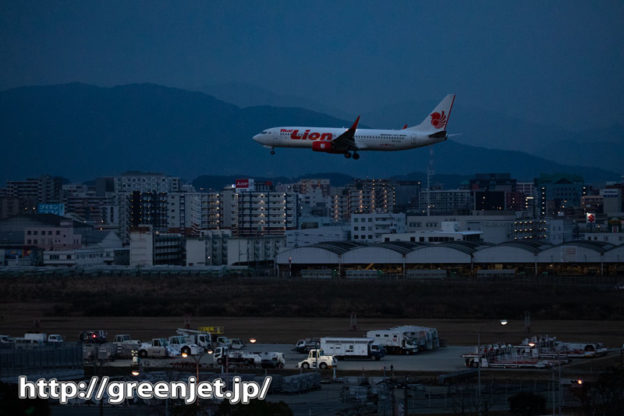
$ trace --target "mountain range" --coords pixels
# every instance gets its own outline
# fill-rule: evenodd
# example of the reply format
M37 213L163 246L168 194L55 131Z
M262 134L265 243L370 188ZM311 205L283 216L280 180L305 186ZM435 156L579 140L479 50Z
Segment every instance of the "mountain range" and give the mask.
M620 179L621 165L607 170L602 163L588 167L577 164L560 163L520 151L472 145L474 132L463 119L469 118L459 106L453 111L452 127L464 133L455 139L426 148L397 152L363 152L360 161L348 160L340 155L321 154L299 149L278 149L273 157L266 149L251 140L252 135L268 127L285 125L348 126L352 121L297 107L256 106L240 107L201 92L170 88L152 84L134 84L107 88L75 83L60 85L24 87L0 91L0 136L4 145L0 157L0 181L23 178L45 173L83 180L98 176L115 175L127 170L156 171L191 179L203 174L214 175L284 176L289 178L320 171L340 173L356 177L388 177L426 171L432 151L434 170L438 173L465 175L481 172L509 172L520 180L530 180L541 173L567 172L582 175L588 182ZM617 140L605 147L605 152L620 156ZM504 120L490 119L488 127L504 128ZM368 125L375 127L378 121L371 116ZM423 119L428 109L415 111ZM507 134L516 134L513 129L517 127L512 125Z

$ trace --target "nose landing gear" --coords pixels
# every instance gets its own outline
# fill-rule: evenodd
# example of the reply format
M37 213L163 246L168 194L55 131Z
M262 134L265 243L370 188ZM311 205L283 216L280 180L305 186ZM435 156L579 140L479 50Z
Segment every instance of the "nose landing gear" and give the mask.
M273 148L271 148L270 153L271 155L275 155L276 152L275 151Z

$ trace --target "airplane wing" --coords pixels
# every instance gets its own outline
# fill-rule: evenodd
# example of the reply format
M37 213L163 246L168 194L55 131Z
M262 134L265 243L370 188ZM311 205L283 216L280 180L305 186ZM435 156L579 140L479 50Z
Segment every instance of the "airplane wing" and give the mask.
M332 141L332 149L338 151L342 151L357 150L357 147L355 143L354 136L361 116L358 116L353 125L346 131Z

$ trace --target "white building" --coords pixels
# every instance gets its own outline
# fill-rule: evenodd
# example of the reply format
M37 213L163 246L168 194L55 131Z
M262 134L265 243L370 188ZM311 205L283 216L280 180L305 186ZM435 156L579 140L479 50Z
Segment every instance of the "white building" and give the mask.
M382 242L394 242L399 241L406 242L429 243L436 243L452 241L473 241L477 242L481 240L482 231L459 231L457 222L442 222L441 230L422 230L413 232L396 234L386 234L382 235Z
M232 218L233 235L243 236L284 235L287 229L296 229L298 224L299 201L296 193L265 191L267 192L253 192L247 191L234 194Z
M157 192L161 193L178 192L180 191L180 178L167 176L162 174L154 173L128 172L114 178L114 186L115 192Z
M278 253L285 248L285 236L262 236L260 237L233 237L228 240L227 245L227 261L228 265L252 264L266 262L272 262Z
M130 243L129 247L130 251L129 255L130 257L130 266L151 266L154 264L153 259L154 243L152 230L152 226L146 226L135 229L130 233Z
M170 232L179 232L184 233L185 230L199 230L201 223L201 198L199 193L185 193L177 192L167 194L167 227Z
M186 239L186 266L193 266L222 265L228 264L227 257L227 252L228 242L231 237L231 230L203 230L199 238Z
M482 241L489 243L499 243L512 240L514 236L513 231L513 225L516 218L514 215L435 215L430 216L407 216L407 231L411 232L436 230L441 231L443 222L451 222L457 224L457 231L480 231Z
M349 240L349 233L350 227L347 225L324 225L317 228L309 228L286 231L286 247L289 248L307 246L323 242L336 241L345 241Z
M358 242L378 242L383 241L382 235L387 234L404 233L406 229L406 218L404 213L373 213L371 214L352 214L351 219L351 240Z

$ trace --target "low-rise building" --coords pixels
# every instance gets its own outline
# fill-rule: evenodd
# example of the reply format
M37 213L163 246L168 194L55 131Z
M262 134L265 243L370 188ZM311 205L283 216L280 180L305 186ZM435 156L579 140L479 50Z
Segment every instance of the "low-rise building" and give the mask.
M403 233L406 229L405 213L356 213L351 215L351 240L358 242L378 242L383 241L382 235L386 234Z

